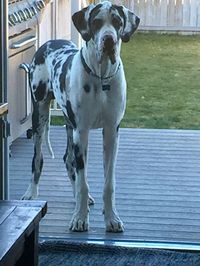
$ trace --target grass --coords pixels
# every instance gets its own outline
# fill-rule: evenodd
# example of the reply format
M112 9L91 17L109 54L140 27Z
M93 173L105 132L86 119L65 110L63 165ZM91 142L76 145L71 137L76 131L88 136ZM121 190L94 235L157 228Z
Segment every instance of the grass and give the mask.
M122 47L122 56L124 64L128 87L127 107L126 114L121 126L128 127L151 128L174 128L195 129L200 128L200 36L163 35L155 34L137 34L131 41Z
M155 128L200 129L200 36L163 35L157 34L147 34L137 33L133 39L128 43L122 45L122 58L124 65L128 88L126 113L121 125L123 127L146 128ZM60 123L60 119L54 117L53 123L58 120L56 123Z

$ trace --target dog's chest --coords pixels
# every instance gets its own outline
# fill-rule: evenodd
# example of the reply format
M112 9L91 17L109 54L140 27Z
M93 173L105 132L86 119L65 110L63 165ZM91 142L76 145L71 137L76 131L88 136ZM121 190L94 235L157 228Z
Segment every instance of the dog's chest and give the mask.
M125 88L123 85L121 72L114 78L109 80L103 81L88 74L83 67L79 55L76 50L64 48L62 54L59 50L59 58L57 53L52 53L49 58L49 62L48 66L52 84L53 93L58 103L66 116L70 116L68 113L70 104L70 113L74 113L77 124L82 127L96 128L103 127L104 123L109 124L121 119L123 115L125 107Z
M125 94L122 87L116 87L117 81L114 80L107 83L108 87L109 88L105 90L102 86L102 82L98 80L93 79L84 77L80 83L84 85L79 85L79 89L77 90L77 94L73 93L72 99L72 103L74 108L75 114L79 121L81 121L86 127L86 123L89 128L97 128L102 127L106 124L113 123L122 117L124 112L125 106Z

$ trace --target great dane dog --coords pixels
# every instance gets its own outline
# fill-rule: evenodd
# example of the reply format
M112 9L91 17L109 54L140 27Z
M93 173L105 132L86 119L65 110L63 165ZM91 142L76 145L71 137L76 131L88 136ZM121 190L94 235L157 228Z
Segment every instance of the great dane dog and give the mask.
M89 130L95 128L103 128L104 164L104 175L105 181L103 195L104 205L103 209L106 231L115 232L120 232L124 230L123 224L117 213L115 205L115 168L118 145L118 131L120 122L124 115L126 103L126 82L122 63L120 56L121 41L128 42L138 26L140 19L133 13L123 6L112 5L109 0L95 5L90 5L72 16L73 23L85 42L83 47L79 51L72 42L64 40L55 40L49 41L40 47L36 53L31 63L29 77L33 104L32 125L34 141L34 154L32 162L32 181L22 199L35 199L38 195L38 185L43 165L42 146L42 140L46 138L50 153L53 154L49 140L49 111L51 100L55 98L62 110L66 119L67 137L67 147L64 160L73 189L76 203L74 213L70 225L71 231L87 231L89 222L88 213L88 204L93 204L93 199L89 194L89 189L87 181L87 154Z

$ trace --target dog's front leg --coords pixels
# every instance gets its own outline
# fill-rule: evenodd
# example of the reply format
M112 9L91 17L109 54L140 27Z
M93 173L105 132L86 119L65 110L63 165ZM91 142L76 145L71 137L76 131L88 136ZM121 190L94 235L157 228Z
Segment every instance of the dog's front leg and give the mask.
M74 147L73 148L74 152L75 164L76 177L75 184L75 196L76 204L73 216L70 225L70 229L73 231L87 231L88 229L89 220L88 215L88 194L89 190L86 178L86 163L87 159L86 158L88 141L88 137L89 131L87 130L77 130L79 129L73 131L73 143Z
M115 168L118 146L118 128L116 127L107 127L103 129L104 151L104 171L105 181L103 197L104 203L104 209L103 209L106 228L106 231L111 232L120 232L124 231L123 224L117 213L115 206Z

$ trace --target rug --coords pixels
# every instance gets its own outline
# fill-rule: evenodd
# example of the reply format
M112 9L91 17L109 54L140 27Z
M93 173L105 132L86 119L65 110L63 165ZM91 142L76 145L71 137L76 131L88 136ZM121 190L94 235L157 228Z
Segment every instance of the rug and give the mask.
M183 251L152 249L132 248L120 247L105 245L91 244L77 243L65 241L46 241L39 244L39 266L85 266L83 265L90 266L200 266L200 252Z

